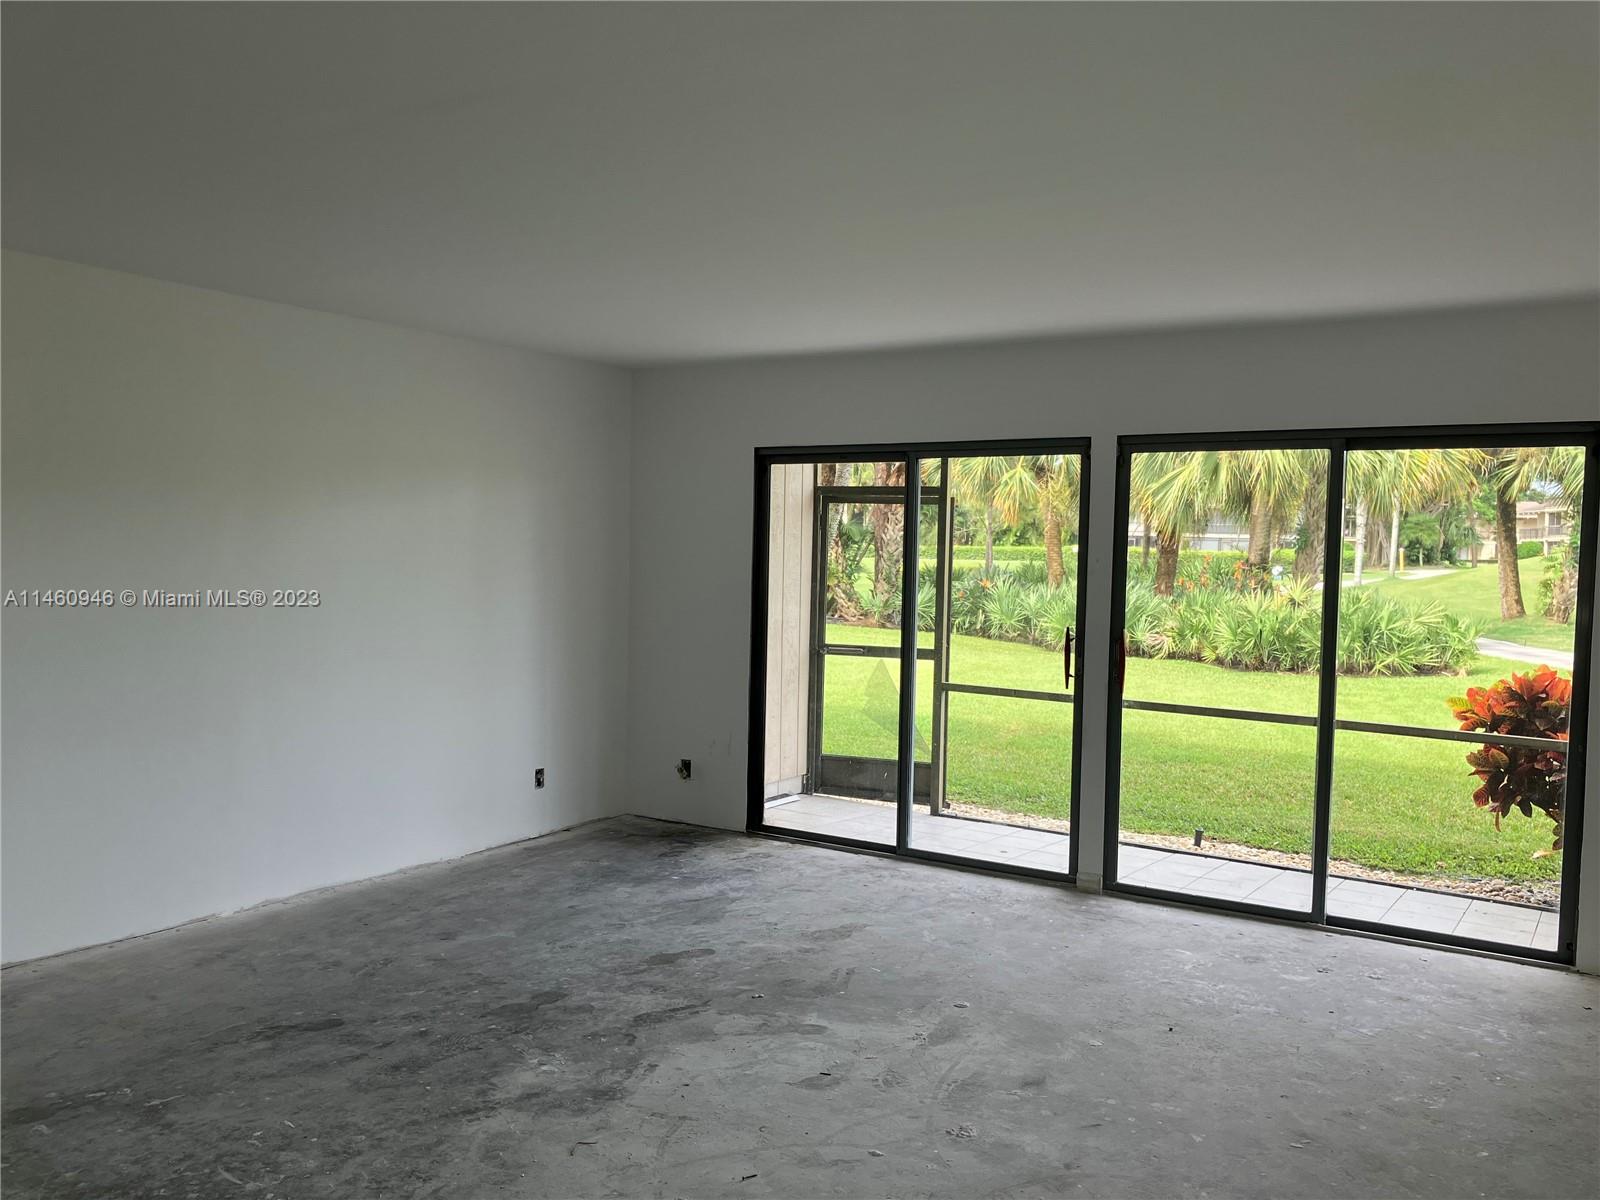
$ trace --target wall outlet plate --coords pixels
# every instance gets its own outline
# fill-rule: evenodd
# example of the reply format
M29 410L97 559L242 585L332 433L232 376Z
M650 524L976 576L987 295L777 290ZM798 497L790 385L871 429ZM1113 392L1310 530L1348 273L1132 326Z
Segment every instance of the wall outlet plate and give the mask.
M545 785L545 768L536 768L534 784L536 789L542 789Z

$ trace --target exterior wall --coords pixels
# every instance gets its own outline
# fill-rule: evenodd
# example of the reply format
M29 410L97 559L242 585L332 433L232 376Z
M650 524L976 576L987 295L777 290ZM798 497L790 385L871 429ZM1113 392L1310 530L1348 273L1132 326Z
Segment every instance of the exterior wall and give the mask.
M767 633L767 675L765 792L768 798L800 792L808 760L809 637L815 509L815 468L810 464L782 464L772 468L769 525L769 621Z

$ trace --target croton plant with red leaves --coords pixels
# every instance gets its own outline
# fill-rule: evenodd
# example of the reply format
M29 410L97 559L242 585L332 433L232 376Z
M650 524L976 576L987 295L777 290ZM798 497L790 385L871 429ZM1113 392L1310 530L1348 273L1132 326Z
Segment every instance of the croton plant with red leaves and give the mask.
M1500 829L1500 818L1515 808L1530 818L1535 807L1545 812L1556 825L1552 850L1537 852L1539 857L1562 849L1563 806L1566 778L1566 751L1484 743L1465 757L1480 785L1473 795L1474 803L1492 812L1496 829ZM1479 731L1567 742L1572 683L1544 665L1525 676L1516 674L1485 689L1476 688L1448 701L1463 731Z

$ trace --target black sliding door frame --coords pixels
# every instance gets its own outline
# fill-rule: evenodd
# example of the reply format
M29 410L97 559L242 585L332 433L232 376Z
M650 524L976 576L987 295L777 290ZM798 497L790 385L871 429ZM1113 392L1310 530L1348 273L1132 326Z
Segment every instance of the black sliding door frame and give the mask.
M1087 588L1084 558L1089 517L1090 439L1072 438L761 448L755 450L752 599L746 830L944 864L1072 883L1077 873L1083 718L1082 688L1072 691L1073 726L1070 746L1069 871L1064 873L918 848L910 843L914 797L917 672L921 663L932 662L935 672L933 779L941 779L948 740L938 726L944 719L940 684L948 662L948 602L951 529L949 463L954 458L1044 453L1074 454L1080 458L1075 674L1081 680L1086 639L1082 637ZM851 498L904 503L897 738L896 835L894 845L765 823L764 773L766 738L768 575L771 469L775 465L828 462L891 462L905 465L905 484L899 488L822 488L823 500L848 492ZM922 507L924 490L939 501L935 634L933 655L919 654L917 637ZM941 462L940 483L923 488L920 469L926 460ZM974 689L969 690L1008 694L1005 689Z
M1523 424L1125 436L1118 439L1116 466L1110 645L1114 654L1107 695L1106 802L1104 840L1104 887L1110 891L1286 920L1431 942L1502 955L1564 963L1574 961L1578 884L1581 868L1594 619L1596 543L1600 538L1600 423ZM1539 740L1452 730L1429 730L1337 719L1338 623L1343 571L1329 566L1342 543L1347 455L1364 450L1471 448L1491 446L1582 446L1585 458L1585 487L1580 509L1579 586L1574 617L1573 697L1569 712L1561 892L1556 950L1551 951L1434 932L1327 912L1332 808L1334 737L1339 729L1467 742L1539 745ZM1324 449L1330 453L1325 513L1324 576L1317 717L1223 711L1188 705L1124 701L1128 552L1131 456L1142 451ZM1311 908L1305 912L1216 897L1204 897L1118 881L1123 713L1129 707L1316 726Z

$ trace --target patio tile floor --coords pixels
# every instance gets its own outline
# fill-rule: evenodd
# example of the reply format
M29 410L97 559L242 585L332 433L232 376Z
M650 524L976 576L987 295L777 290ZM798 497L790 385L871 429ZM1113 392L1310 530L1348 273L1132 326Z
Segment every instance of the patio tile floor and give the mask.
M1366 880L1334 877L1329 880L1328 907L1332 915L1503 943L1512 947L1554 950L1557 944L1557 913L1466 896L1436 893ZM1188 854L1123 842L1119 847L1120 882L1199 897L1232 899L1287 909L1309 910L1312 883L1308 872L1199 854ZM984 821L919 813L912 820L911 846L972 859L1067 872L1070 835ZM895 838L895 810L891 806L831 797L808 795L768 802L764 819L770 827L831 834L892 846Z

